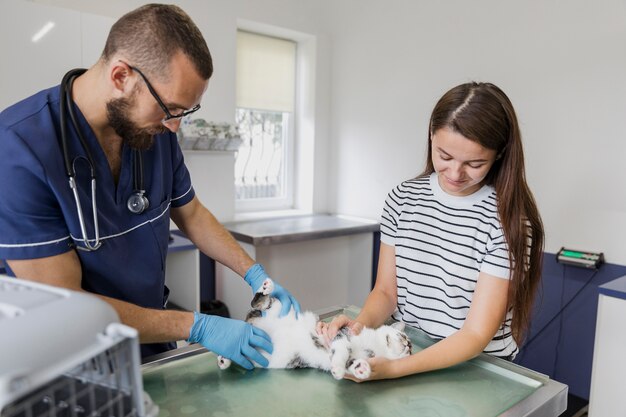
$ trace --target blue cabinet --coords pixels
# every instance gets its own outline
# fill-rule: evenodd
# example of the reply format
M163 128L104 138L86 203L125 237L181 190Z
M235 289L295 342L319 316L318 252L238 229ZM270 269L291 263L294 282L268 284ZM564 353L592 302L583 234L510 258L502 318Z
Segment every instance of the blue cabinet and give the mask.
M544 260L542 282L536 299L530 332L515 361L523 366L548 375L552 379L568 384L570 394L589 400L598 297L598 287L616 278L626 274L626 266L605 264L596 271L556 263L556 255L545 253Z

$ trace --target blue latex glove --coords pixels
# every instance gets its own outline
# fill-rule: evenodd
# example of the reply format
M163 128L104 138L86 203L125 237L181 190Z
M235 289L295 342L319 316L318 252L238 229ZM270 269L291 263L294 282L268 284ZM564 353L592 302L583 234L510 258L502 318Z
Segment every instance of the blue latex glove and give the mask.
M254 368L253 361L264 367L268 365L268 361L256 348L262 349L271 354L273 350L271 340L267 333L262 330L242 321L194 312L194 322L191 328L188 342L200 344L215 353L223 356L250 370Z
M271 296L277 299L281 302L282 306L279 316L281 317L287 315L293 305L297 317L300 312L300 306L297 300L285 289L273 280L274 285L274 289ZM252 288L253 294L257 292L262 283L269 277L260 264L254 264L246 273L244 279Z

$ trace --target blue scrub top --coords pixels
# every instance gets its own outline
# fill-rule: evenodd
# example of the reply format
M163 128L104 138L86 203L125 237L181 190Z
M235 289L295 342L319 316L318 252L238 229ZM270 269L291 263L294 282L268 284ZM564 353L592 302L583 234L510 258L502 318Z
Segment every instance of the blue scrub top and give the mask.
M82 287L88 291L126 301L148 308L163 309L166 302L168 290L165 285L165 267L169 235L170 208L188 204L195 195L175 134L170 132L155 136L153 146L143 153L144 186L150 204L148 209L140 215L130 213L126 206L128 197L133 193L133 175L132 152L127 146L123 147L120 177L116 186L105 155L93 132L77 107L75 109L78 121L93 156L97 181L97 199L98 219L102 246L94 252L77 250L82 269ZM4 110L0 116L0 259L10 260L39 258L62 254L84 244L75 203L64 165L60 138L59 109L60 87L56 86L38 93ZM68 141L70 160L74 160L80 200L89 241L94 240L94 232L89 165L84 157L85 153L70 121L68 121L69 136ZM142 345L142 356L159 353L171 348L172 344Z

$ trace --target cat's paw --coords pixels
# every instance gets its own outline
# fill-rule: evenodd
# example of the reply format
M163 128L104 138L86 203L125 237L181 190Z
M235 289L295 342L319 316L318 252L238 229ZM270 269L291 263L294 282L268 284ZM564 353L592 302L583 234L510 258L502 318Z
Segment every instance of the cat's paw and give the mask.
M352 375L358 379L366 379L370 377L371 373L371 369L369 363L364 359L357 359L352 362L348 368L348 370Z
M268 278L264 280L264 281L258 292L260 292L264 295L268 295L272 293L274 289L274 285L272 279Z
M345 373L345 369L342 367L336 366L331 368L331 373L335 379L340 380L344 377Z
M218 367L223 370L229 368L232 362L228 359L220 355L218 355L217 360Z
M270 308L272 304L272 300L270 295L274 290L274 286L273 282L269 277L263 281L262 285L258 288L251 302L251 306L255 309L264 311Z

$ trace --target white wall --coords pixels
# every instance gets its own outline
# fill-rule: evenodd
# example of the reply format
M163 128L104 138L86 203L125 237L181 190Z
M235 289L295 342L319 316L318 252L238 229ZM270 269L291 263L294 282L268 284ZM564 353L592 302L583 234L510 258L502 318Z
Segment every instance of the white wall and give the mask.
M317 42L314 137L314 209L378 219L385 196L392 186L420 172L424 162L428 117L437 99L448 89L468 80L490 81L502 87L517 108L525 143L528 180L538 202L547 231L547 251L556 252L561 246L605 252L608 262L626 264L626 167L626 142L622 138L626 133L626 0L535 0L516 2L509 0L389 0L212 0L200 1L175 1L190 13L206 37L215 61L215 73L203 102L202 117L217 121L232 121L234 116L235 34L237 19L244 19L315 35ZM39 0L35 1L116 18L144 2L133 0Z
M586 1L539 0L519 2L496 0L472 0L420 1L328 0L326 13L332 42L330 167L329 194L331 211L378 219L387 192L396 184L419 173L424 165L428 119L436 100L451 87L470 80L489 81L498 85L508 94L517 110L525 143L527 175L545 223L547 238L546 251L555 252L562 246L587 250L604 251L608 262L626 264L626 60L626 2L622 0Z

